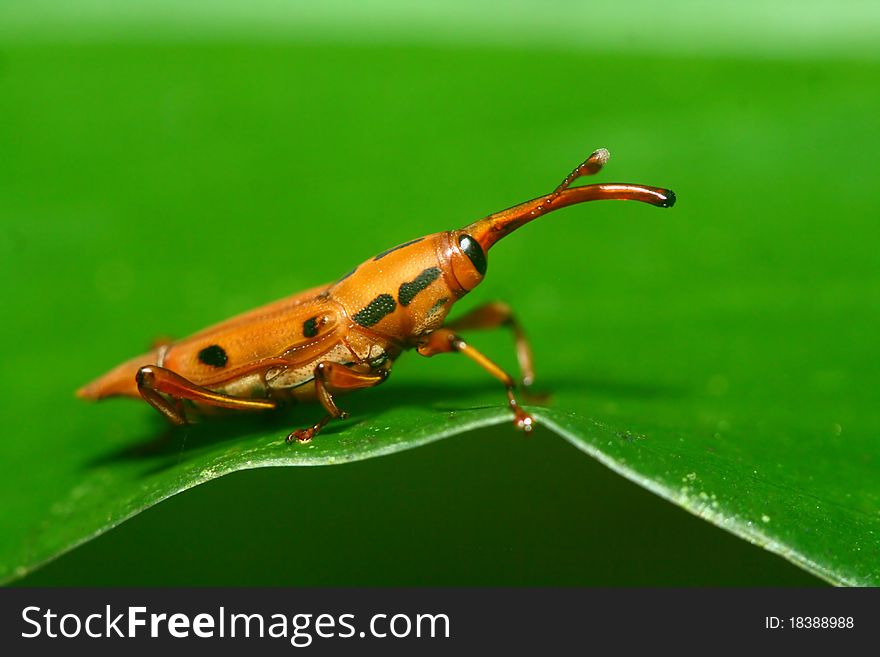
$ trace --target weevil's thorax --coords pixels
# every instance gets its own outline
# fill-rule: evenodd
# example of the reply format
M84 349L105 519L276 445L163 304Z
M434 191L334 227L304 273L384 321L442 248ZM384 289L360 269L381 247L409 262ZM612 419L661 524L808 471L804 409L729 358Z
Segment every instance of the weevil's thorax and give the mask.
M419 338L441 327L452 305L474 287L482 278L460 245L458 231L433 234L405 243L381 253L363 263L333 285L329 291L333 299L340 303L355 324L408 345L418 342Z

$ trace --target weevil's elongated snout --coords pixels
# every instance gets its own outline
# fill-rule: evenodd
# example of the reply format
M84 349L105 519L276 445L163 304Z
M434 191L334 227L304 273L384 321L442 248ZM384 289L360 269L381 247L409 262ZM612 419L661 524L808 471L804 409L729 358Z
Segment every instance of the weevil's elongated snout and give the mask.
M580 177L597 173L608 160L611 154L605 149L599 149L580 165L550 194L523 203L503 211L488 216L458 231L459 235L468 235L481 246L484 254L498 241L518 228L542 215L570 205L597 200L628 200L644 202L660 207L672 207L676 199L674 192L663 188L627 183L609 183L572 187L571 184Z

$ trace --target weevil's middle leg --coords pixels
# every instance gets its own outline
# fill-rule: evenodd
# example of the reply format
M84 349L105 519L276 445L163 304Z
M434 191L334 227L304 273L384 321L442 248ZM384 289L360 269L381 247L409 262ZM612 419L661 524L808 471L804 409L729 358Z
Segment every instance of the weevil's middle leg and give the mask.
M277 408L277 403L271 400L247 399L233 397L204 388L166 368L158 366L144 366L137 371L136 380L139 392L144 399L171 422L178 425L186 424L187 420L182 408L165 397L177 401L185 399L208 405L239 410L267 410Z
M442 353L458 352L468 357L504 384L507 390L508 404L514 415L514 423L516 427L528 433L532 431L534 423L533 417L521 408L514 395L515 383L514 379L490 359L466 342L453 331L447 328L441 328L429 335L417 349L418 353L428 357Z
M343 364L322 362L315 366L315 388L318 399L328 414L317 423L308 428L294 430L287 436L287 442L291 444L295 440L302 443L310 442L332 418L345 419L349 414L339 409L331 392L341 392L375 386L385 381L390 373L385 368L373 373L361 373Z

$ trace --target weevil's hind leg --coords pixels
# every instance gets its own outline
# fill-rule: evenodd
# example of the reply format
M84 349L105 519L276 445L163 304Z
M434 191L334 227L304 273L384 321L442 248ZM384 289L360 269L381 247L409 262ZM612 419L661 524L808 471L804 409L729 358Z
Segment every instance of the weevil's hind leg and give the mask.
M277 403L271 400L245 399L233 397L204 388L165 368L158 366L144 366L137 371L136 380L139 392L144 399L171 422L178 425L186 424L187 420L183 409L170 401L189 400L208 405L239 410L267 410L277 408Z
M187 420L184 409L178 404L174 404L152 388L145 386L141 386L139 381L138 389L143 399L173 424L180 426L186 424Z
M458 352L470 358L506 386L509 407L514 414L514 425L525 432L531 432L535 423L532 416L523 410L514 397L515 380L496 364L482 353L467 343L453 331L448 328L441 328L426 337L425 341L417 347L418 354L428 357L442 353Z
M534 382L534 375L533 354L528 340L522 327L515 317L511 308L505 303L496 301L487 303L472 310L454 321L447 323L445 327L455 332L467 330L483 330L504 327L509 328L514 335L516 352L521 374L521 381L523 388L528 389Z
M287 438L288 443L295 441L303 443L311 441L332 418L345 419L349 414L339 409L333 397L333 392L342 392L375 386L385 381L389 373L387 369L383 369L369 373L362 373L342 364L322 362L316 365L315 372L315 384L316 394L318 399L327 412L326 416L317 423L308 428L295 430L290 433Z

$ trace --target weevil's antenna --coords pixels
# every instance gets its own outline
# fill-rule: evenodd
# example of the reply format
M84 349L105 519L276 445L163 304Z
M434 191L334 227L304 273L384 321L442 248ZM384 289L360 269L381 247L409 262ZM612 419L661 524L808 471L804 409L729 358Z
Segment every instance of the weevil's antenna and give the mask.
M586 160L576 167L548 197L546 201L542 202L533 212L537 214L541 214L576 180L581 177L591 175L598 173L610 158L610 152L604 148L600 148L592 153Z
M571 187L572 183L581 177L597 173L607 162L610 157L609 151L603 148L595 151L582 163L572 171L552 193L526 202L484 218L462 229L479 242L485 252L496 242L523 225L544 214L570 205L597 200L632 200L651 204L660 207L672 207L676 199L674 192L663 188L627 183L608 183Z

